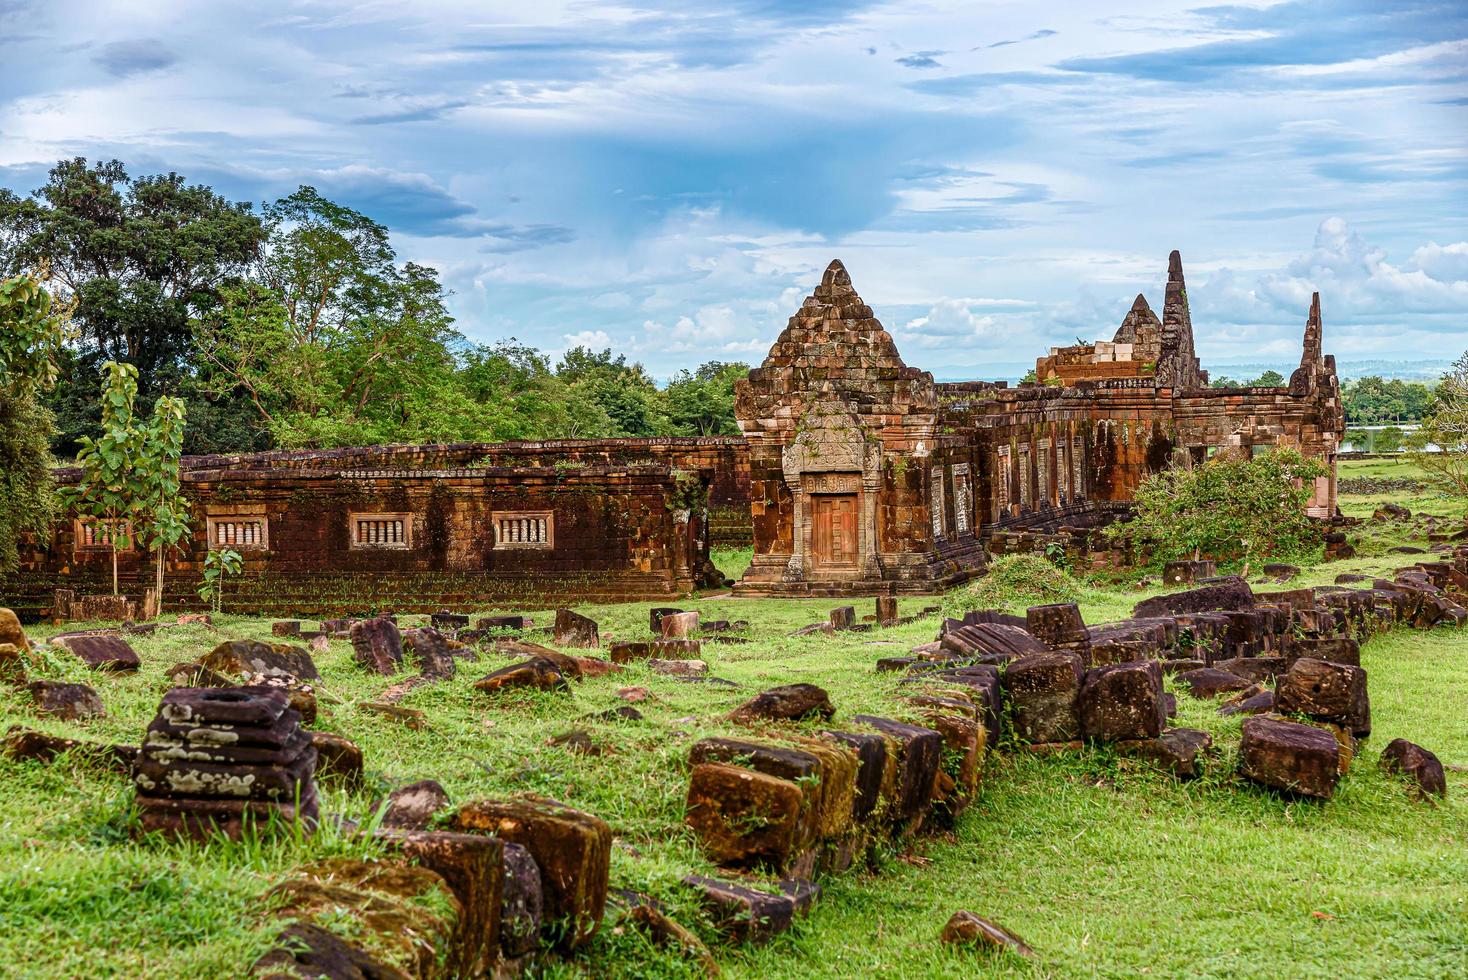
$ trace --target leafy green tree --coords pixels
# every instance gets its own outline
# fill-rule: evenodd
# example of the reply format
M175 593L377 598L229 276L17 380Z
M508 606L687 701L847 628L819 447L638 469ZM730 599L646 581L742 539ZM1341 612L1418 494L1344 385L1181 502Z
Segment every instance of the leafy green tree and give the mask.
M77 486L68 489L67 496L77 511L96 520L98 534L105 536L111 546L113 595L118 594L118 558L120 549L131 549L136 521L146 494L146 486L142 478L143 436L135 416L138 371L134 365L109 361L104 366L102 389L102 431L98 437L82 436L78 462L83 470Z
M566 351L557 367L557 376L569 385L574 394L597 406L611 420L612 430L605 435L620 437L643 437L669 434L670 426L655 383L640 363L627 364L624 354L613 357L609 349L597 353L582 345Z
M1432 401L1412 442L1412 457L1431 477L1461 504L1468 504L1468 352L1464 352L1453 364L1434 389Z
M191 319L215 304L219 287L242 276L258 252L266 232L248 203L230 203L205 185L189 184L178 173L131 178L118 160L89 166L84 158L60 161L49 173L47 183L28 198L0 194L0 226L9 230L0 248L0 261L13 268L50 261L54 286L65 300L73 301L81 345L74 363L73 386L106 359L134 365L143 392L179 387L186 378L192 353ZM90 429L94 420L88 419L78 430Z
M1379 376L1367 376L1346 384L1341 394L1348 425L1372 425L1419 421L1427 411L1432 396L1431 389L1425 384L1397 379L1386 380Z
M1147 478L1135 491L1135 517L1107 529L1113 539L1124 541L1160 562L1185 558L1210 558L1222 561L1242 560L1245 575L1251 562L1261 559L1283 559L1305 555L1320 541L1319 529L1306 513L1314 479L1326 472L1320 461L1305 458L1296 450L1282 447L1252 457L1237 451L1221 452L1199 466L1169 468Z
M226 548L209 551L206 556L202 572L202 580L197 593L202 600L209 602L215 614L222 612L222 600L225 582L230 577L239 573L242 567L242 557L236 550Z
M158 399L151 417L141 432L137 464L142 496L138 508L141 538L155 555L155 588L160 612L164 594L164 575L167 552L176 546L190 531L188 502L181 494L181 460L186 422L186 407L181 399L164 396Z
M17 563L19 542L25 533L46 538L56 509L52 483L50 442L55 422L39 396L56 381L57 359L67 332L68 309L55 303L45 287L45 266L39 274L19 274L0 280L0 575L13 571Z
M739 431L734 410L734 385L737 380L748 375L748 364L711 361L702 365L694 372L682 371L675 375L663 391L664 405L673 434L688 436L737 435Z

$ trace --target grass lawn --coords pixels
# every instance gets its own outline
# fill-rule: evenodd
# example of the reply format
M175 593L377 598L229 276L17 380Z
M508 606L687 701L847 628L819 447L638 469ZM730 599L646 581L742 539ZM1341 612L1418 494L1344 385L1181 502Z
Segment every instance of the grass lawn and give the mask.
M729 977L976 976L1468 976L1468 633L1441 630L1377 636L1362 652L1371 680L1374 731L1334 800L1324 805L1287 800L1230 779L1239 723L1180 693L1178 723L1211 730L1221 751L1206 778L1184 785L1100 748L1061 756L991 755L981 798L952 836L923 839L911 852L883 854L876 871L825 880L826 897L795 930L766 947L715 950ZM326 786L322 811L364 819L382 790L423 778L437 778L455 801L528 789L602 815L614 827L613 885L647 891L713 939L677 881L689 871L712 872L682 825L687 749L700 736L734 731L720 716L763 687L806 680L829 689L841 721L860 711L901 716L895 675L874 673L872 662L934 637L937 617L871 633L789 638L791 630L823 618L835 602L705 597L682 604L712 618L748 619L752 643L704 647L714 674L741 685L733 689L656 676L639 667L577 685L574 694L490 700L470 684L500 662L493 654L461 668L457 679L410 693L403 704L426 711L431 727L415 732L357 708L389 685L355 666L345 641L316 658L322 672L320 729L342 733L364 747L371 785L355 794ZM276 928L262 922L257 898L294 865L327 854L358 852L362 845L327 831L310 840L188 846L130 841L128 781L72 764L44 766L0 760L0 977L235 976L266 947ZM180 626L134 642L144 668L132 677L94 676L64 655L53 656L44 676L92 683L107 704L107 718L74 725L38 719L14 690L0 692L7 721L81 738L135 743L158 705L169 666L204 653L223 637L269 637L268 622L224 617L214 628ZM694 976L690 965L608 918L586 957L549 967L550 976ZM1446 805L1419 804L1375 766L1381 747L1398 735L1421 742L1451 767ZM1039 952L1033 962L951 953L936 943L938 929L960 907L1012 927ZM649 603L582 608L617 638L645 635ZM1089 623L1119 618L1148 591L1088 589L1083 608ZM651 688L643 722L606 722L583 717L621 703L614 692L627 684ZM1340 571L1386 572L1404 559L1386 554L1307 569L1298 584L1327 583ZM575 725L587 729L607 754L578 756L546 742ZM719 556L727 574L739 572L748 552ZM902 599L903 614L934 600Z
M1374 494L1339 494L1339 505L1344 514L1353 517L1369 517L1381 502L1392 502L1407 507L1415 513L1423 511L1441 516L1465 517L1468 511L1462 498L1454 498L1426 484L1426 473L1408 458L1343 460L1338 463L1338 481L1356 478L1385 479L1406 479L1424 482L1422 489L1410 492L1396 491Z

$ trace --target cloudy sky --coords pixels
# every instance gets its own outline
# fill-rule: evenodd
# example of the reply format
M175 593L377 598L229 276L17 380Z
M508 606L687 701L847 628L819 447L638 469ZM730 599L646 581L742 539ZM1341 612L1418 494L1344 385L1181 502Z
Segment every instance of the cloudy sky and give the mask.
M832 257L838 256L912 362L943 376L1002 376L1051 345L1111 334L1139 290L1159 306L1169 249L1181 249L1204 364L1296 359L1310 290L1322 291L1327 345L1342 360L1452 357L1468 346L1468 6L1458 0L1302 0L1204 8L1184 3L713 0L194 3L175 0L0 0L0 184L29 192L60 156L118 157L135 173L175 170L241 200L265 201L305 183L388 224L401 255L441 269L462 331L477 341L514 336L554 353L579 342L622 349L662 376L709 359L758 360Z

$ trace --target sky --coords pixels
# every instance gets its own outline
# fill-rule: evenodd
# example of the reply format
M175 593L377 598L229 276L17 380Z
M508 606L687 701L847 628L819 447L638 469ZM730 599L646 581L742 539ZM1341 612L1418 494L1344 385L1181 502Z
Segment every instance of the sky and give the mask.
M1052 346L1112 335L1139 291L1159 310L1169 250L1182 252L1197 344L1205 365L1297 361L1311 291L1321 291L1327 350L1342 360L1453 358L1468 348L1468 5L1459 0L1300 0L1214 7L1171 2L897 2L629 0L625 2L248 2L0 0L0 185L28 193L60 157L120 158L134 175L174 170L238 200L269 201L305 184L388 225L400 258L435 266L450 289L458 329L478 343L513 337L554 354L578 344L616 348L661 378L709 360L758 362L832 257L841 259L908 361L944 377L1003 377Z

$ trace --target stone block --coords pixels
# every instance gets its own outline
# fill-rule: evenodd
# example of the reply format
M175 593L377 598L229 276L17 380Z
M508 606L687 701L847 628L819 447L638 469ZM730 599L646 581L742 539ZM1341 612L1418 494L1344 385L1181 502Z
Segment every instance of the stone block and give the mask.
M449 805L447 793L437 781L429 779L412 783L394 790L385 799L386 808L381 819L381 825L388 828L407 830L426 830L434 816Z
M402 636L395 622L386 616L354 622L350 628L350 638L354 652L354 658L359 665L378 674L391 675L401 670L403 659Z
M764 691L736 709L729 717L733 720L747 722L765 720L770 721L797 720L813 716L829 719L835 713L825 690L815 685L801 683L778 687Z
M1387 771L1407 776L1414 782L1418 796L1433 795L1443 799L1448 795L1444 767L1434 753L1414 743L1398 738L1389 743L1383 751L1380 760L1381 767Z
M686 639L697 633L699 626L699 613L696 611L667 614L660 619L660 628L661 636L666 639Z
M1009 706L1012 728L1017 738L1030 742L1065 742L1076 738L1080 731L1077 703L1084 676L1084 669L1080 656L1068 653L1044 653L1030 655L1008 663L1001 679L1002 689Z
M1343 725L1359 738L1369 735L1371 727L1366 671L1362 668L1309 658L1300 658L1279 679L1275 692L1275 708L1282 713L1304 714L1313 719Z
M481 976L491 971L499 958L505 889L506 845L500 839L484 835L422 830L385 829L378 832L377 839L409 860L438 874L458 899L461 911L445 970L446 975L462 977Z
M1195 778L1201 774L1200 757L1212 746L1212 738L1208 733L1196 729L1181 728L1168 730L1154 738L1116 742L1116 750L1123 754L1143 758L1159 768L1181 779Z
M118 636L99 634L65 634L51 638L51 644L68 650L93 670L116 673L128 673L137 671L141 665L138 655L125 640Z
M853 718L854 722L872 728L888 738L888 756L893 766L891 797L885 815L888 822L899 831L919 828L926 813L941 767L944 742L942 734L932 729L869 715L858 715Z
M503 893L500 922L501 948L505 958L512 959L531 952L539 947L544 915L542 882L539 867L527 848L517 844L508 843L503 845Z
M599 629L596 621L567 609L557 609L553 634L553 641L557 646L577 648L599 648Z
M67 721L77 721L105 716L104 704L96 691L87 685L44 680L36 680L25 685L38 713Z
M599 818L545 798L527 795L506 800L473 802L459 808L454 818L455 830L487 833L527 848L541 871L545 913L548 927L563 927L559 948L568 951L584 945L597 930L605 911L612 835L610 827Z
M1176 681L1185 687L1188 693L1197 698L1212 698L1249 690L1254 686L1254 682L1227 671L1214 668L1198 668L1175 675Z
M705 907L711 914L717 928L730 940L736 942L764 943L791 927L797 915L804 915L820 896L820 887L811 882L801 879L787 879L777 882L778 893L774 894L724 880L695 875L683 878L683 883L698 892Z
M522 688L569 693L570 688L564 676L554 663L542 658L535 658L503 666L473 683L476 690L487 693L497 693Z
M1261 716L1244 721L1238 764L1240 774L1261 785L1316 798L1329 799L1333 794L1339 778L1340 747L1335 737L1318 727Z
M1164 726L1165 712L1161 702L1162 684L1160 664L1155 660L1091 668L1087 673L1079 696L1078 710L1082 735L1088 738L1103 741L1151 739L1159 736Z
M697 837L705 854L717 865L746 868L760 866L783 872L797 855L804 802L801 788L791 781L739 766L710 762L693 766L686 804L685 820Z

